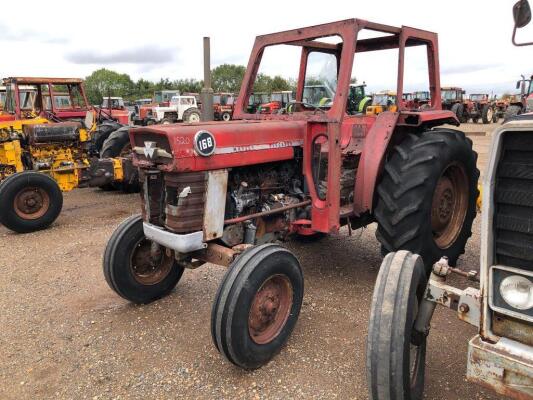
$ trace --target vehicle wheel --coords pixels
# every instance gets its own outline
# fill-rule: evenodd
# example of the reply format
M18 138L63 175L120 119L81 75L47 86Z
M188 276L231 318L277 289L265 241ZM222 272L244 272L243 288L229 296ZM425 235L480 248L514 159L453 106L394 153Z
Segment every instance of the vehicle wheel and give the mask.
M221 119L224 121L230 121L231 119L231 114L229 112L226 112L222 113Z
M488 124L492 122L494 115L494 111L492 107L488 104L486 104L483 106L482 113L482 118L483 124Z
M169 119L167 118L163 118L160 123L162 125L170 125L168 124L174 123Z
M504 114L504 123L508 121L507 120L517 115L521 114L522 110L522 108L518 106L514 105L509 105L506 110Z
M183 121L190 123L195 123L200 122L200 111L196 108L193 107L186 110L183 114Z
M401 251L394 253L389 253L382 262L374 289L368 330L366 355L367 379L371 400L414 400L422 398L424 387L426 347L426 337L419 335L413 335L413 326L417 316L419 303L424 293L426 285L426 277L421 257L406 251Z
M472 117L472 123L473 123L477 124L479 121L479 117Z
M122 222L113 233L106 246L103 261L103 272L108 285L120 296L134 303L145 304L160 298L171 292L181 278L184 269L178 265L174 255L174 251L161 246L152 249L153 243L145 237L143 230L142 219L140 215L134 215Z
M92 141L94 145L94 148L98 154L101 152L103 144L110 134L123 126L121 124L113 121L107 121L99 125L97 129L92 136Z
M232 363L244 369L256 369L265 364L278 353L289 337L297 321L302 303L304 283L301 269L298 260L290 251L276 244L265 244L248 249L235 260L226 273L218 289L213 305L211 317L211 331L214 344L221 354Z
M63 201L62 193L56 181L49 176L42 173L26 171L14 174L5 179L0 186L0 201L2 205L0 208L0 224L2 224L12 231L20 233L26 233L36 231L47 227L54 222L61 212Z
M392 151L385 165L383 174L377 189L377 201L374 213L378 223L376 235L382 246L383 254L401 249L411 251L422 256L425 264L428 268L442 256L447 256L451 265L455 265L458 258L464 251L466 242L471 235L471 227L476 214L476 200L478 196L478 184L479 172L476 166L477 153L472 150L472 141L459 131L451 129L434 129L418 135L410 134L398 145Z
M460 103L456 103L452 106L451 110L456 116L458 120L462 123L467 122L463 119L465 119L464 114L464 106Z
M131 144L129 134L130 127L124 126L111 134L104 143L101 153L101 158L106 158L127 157L131 156ZM140 189L137 173L128 180L129 181L116 182L107 185L101 186L101 189L106 190L110 190L110 188L118 189L128 193L138 192Z
M493 123L497 123L499 119L499 113L500 111L496 108L497 109L493 109L493 116L492 121Z

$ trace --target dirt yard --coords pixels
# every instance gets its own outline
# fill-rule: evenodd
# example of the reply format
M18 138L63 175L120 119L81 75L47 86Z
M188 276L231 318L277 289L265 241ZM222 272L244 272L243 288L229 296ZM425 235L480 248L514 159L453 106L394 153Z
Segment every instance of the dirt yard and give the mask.
M209 327L211 304L225 269L211 265L187 272L170 296L146 306L132 306L109 289L102 274L102 254L108 238L119 223L139 209L138 196L104 192L93 189L80 189L66 194L63 212L51 229L31 234L17 235L0 226L0 399L162 399L166 398L245 399L366 399L365 348L368 314L374 284L381 258L373 226L353 233L351 237L344 231L337 237L329 237L314 245L291 242L286 244L299 258L304 270L306 290L300 319L288 344L276 358L266 366L254 372L243 372L224 361L212 344ZM451 311L438 308L429 341L426 392L427 399L491 399L502 398L465 381L467 343L477 330L459 321ZM479 267L479 217L475 224L475 232L458 267L469 270ZM490 136L472 135L481 165L485 162ZM466 124L463 128L470 132L482 132L485 126Z

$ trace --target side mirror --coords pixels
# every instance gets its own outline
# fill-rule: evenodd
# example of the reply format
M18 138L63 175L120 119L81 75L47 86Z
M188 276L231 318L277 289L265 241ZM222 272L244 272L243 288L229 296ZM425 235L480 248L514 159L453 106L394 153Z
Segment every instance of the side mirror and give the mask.
M529 4L527 0L519 0L513 7L513 16L516 28L522 28L526 26L531 20L531 9Z
M519 43L516 42L516 32L518 28L522 28L531 22L531 8L527 0L519 0L513 7L514 27L512 37L512 43L516 46L522 46L533 45L533 42Z

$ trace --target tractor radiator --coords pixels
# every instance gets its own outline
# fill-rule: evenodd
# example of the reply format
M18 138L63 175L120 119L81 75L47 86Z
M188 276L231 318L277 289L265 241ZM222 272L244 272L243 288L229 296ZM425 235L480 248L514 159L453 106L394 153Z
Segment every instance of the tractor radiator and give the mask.
M504 134L501 156L497 170L495 196L494 232L495 258L497 264L533 270L533 132L508 132Z

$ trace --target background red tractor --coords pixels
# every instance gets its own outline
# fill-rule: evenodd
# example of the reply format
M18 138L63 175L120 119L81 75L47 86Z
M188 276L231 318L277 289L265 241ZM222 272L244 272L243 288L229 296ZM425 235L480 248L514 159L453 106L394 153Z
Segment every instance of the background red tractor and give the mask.
M228 121L232 119L235 101L236 101L235 96L231 93L215 93L213 97L213 102L214 116L215 120Z
M470 94L467 101L465 103L465 110L467 110L469 114L469 118L471 118L473 123L477 123L481 119L484 124L492 123L493 122L497 122L497 114L493 104L488 94Z

